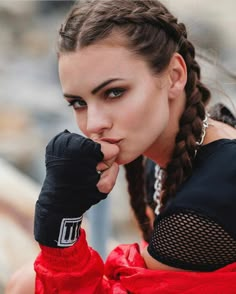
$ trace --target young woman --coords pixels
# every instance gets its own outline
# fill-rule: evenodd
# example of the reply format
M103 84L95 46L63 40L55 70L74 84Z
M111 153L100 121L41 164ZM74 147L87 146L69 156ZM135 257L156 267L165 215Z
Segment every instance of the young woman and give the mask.
M36 280L36 293L232 293L236 292L236 197L236 132L233 119L228 124L212 119L206 112L211 93L201 81L199 66L195 59L195 49L188 39L186 29L158 0L84 0L74 6L60 30L58 52L59 74L64 98L73 109L77 124L85 137L65 131L53 138L47 146L46 155L47 174L36 206L35 217L35 236L42 250L35 262ZM109 256L104 266L98 254L87 245L84 230L80 228L84 212L107 196L115 184L120 164L126 167L131 203L147 245L142 251L137 244L117 247ZM155 221L153 226L148 216L143 177L144 157L152 160L161 168L156 171L156 190L153 201L149 201Z

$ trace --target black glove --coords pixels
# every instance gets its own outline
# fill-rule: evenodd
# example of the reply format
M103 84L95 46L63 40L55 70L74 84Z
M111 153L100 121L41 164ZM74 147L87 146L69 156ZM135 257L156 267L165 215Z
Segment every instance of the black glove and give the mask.
M46 176L36 205L35 212L34 234L36 240L41 244L51 247L65 247L73 245L76 241L78 237L83 213L89 209L93 205L97 203L101 200L107 197L107 194L102 193L97 189L96 185L100 178L96 168L97 164L103 160L103 154L101 151L101 145L80 135L65 131L60 133L51 140L46 148Z

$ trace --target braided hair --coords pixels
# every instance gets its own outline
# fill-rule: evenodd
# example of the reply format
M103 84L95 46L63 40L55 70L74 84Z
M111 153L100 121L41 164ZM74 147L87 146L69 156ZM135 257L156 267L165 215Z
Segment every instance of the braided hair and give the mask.
M201 83L200 68L195 59L195 49L187 37L186 29L184 23L178 23L177 19L171 14L163 4L156 0L82 0L75 4L61 27L58 43L59 54L65 52L72 52L102 40L110 36L112 32L116 31L126 37L126 41L125 46L146 61L153 73L160 73L166 69L174 53L177 52L182 56L185 61L187 69L187 82L185 87L186 99L186 105L179 122L179 130L176 136L175 145L171 159L167 166L165 181L163 185L164 189L161 200L162 208L164 207L170 198L175 196L176 192L180 186L191 174L195 152L198 147L196 143L200 139L202 130L203 121L205 117L205 107L210 97L210 91ZM128 188L130 195L130 202L143 234L143 238L149 242L152 231L145 212L146 210L145 195L143 175L143 157L141 156L125 166L128 183Z

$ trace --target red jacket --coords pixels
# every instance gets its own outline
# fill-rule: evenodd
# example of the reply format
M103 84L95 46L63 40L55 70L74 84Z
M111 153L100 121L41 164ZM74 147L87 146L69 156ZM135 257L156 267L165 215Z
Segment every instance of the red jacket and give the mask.
M145 294L218 294L236 294L236 263L231 264L217 271L205 273L198 272L174 271L148 270L140 253L138 244L126 245L121 245L112 251L104 264L98 253L87 245L84 229L81 233L79 240L71 247L63 249L58 249L41 246L42 250L35 262L36 280L36 294L89 294L93 293L98 294L122 294L126 293Z

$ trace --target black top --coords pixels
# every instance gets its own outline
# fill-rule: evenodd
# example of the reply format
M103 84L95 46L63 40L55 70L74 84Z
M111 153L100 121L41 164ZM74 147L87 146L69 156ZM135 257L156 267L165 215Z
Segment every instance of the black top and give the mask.
M236 140L224 139L220 139L201 147L196 157L192 176L181 186L177 193L175 198L168 203L165 209L155 220L153 237L148 247L149 254L159 261L170 266L189 270L204 271L210 271L215 270L236 261Z

